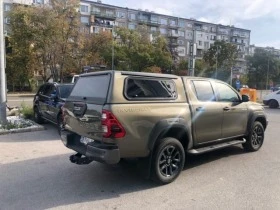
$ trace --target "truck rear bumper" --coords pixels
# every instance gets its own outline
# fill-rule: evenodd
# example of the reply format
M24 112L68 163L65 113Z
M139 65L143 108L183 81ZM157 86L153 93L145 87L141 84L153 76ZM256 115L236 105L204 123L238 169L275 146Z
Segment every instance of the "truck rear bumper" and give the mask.
M64 130L65 131L61 131L61 139L64 145L70 149L71 149L87 157L88 159L108 164L115 164L119 162L120 160L120 154L118 146L113 144L108 144L96 142L92 142L87 144L86 145L80 142L81 136L71 132Z

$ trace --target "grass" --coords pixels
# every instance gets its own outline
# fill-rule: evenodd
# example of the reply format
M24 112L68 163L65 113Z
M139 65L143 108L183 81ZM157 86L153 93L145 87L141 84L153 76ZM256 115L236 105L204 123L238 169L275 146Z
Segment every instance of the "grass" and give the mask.
M23 102L21 105L20 113L23 117L25 119L33 119L34 114L33 109L32 107L27 105Z

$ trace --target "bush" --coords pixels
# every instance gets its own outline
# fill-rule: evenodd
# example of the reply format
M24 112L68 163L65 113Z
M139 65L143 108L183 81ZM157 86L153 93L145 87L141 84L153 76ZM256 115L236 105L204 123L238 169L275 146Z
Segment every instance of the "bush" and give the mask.
M22 107L20 112L22 112L20 113L24 116L22 117L26 119L32 119L33 117L33 113L34 115L33 109L32 107L27 105L23 103L22 103L21 107Z

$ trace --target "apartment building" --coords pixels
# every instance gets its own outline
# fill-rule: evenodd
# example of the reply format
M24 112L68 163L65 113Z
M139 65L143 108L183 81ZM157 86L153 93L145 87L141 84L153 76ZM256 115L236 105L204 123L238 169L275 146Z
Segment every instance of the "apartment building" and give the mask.
M32 5L37 5L48 4L49 2L49 0L4 0L3 3L3 10L4 20L4 35L7 36L10 32L9 24L10 24L9 12L10 12L14 4Z
M256 49L261 49L265 50L269 52L277 58L280 59L280 49L276 49L273 47L261 47L253 45L250 45L249 48L249 55L252 56L254 55Z
M112 30L113 26L120 27L125 27L134 30L140 25L147 25L151 33L158 32L167 38L171 47L177 51L178 55L181 59L188 59L190 52L190 43L195 41L197 48L197 53L196 58L200 60L203 56L203 53L211 47L216 40L222 40L237 45L239 52L236 67L242 74L246 68L245 55L249 55L250 37L250 30L217 24L202 22L197 20L159 14L148 10L138 10L111 5L105 4L100 1L81 0L80 4L81 22L84 23L83 31L90 33L98 33L101 31Z

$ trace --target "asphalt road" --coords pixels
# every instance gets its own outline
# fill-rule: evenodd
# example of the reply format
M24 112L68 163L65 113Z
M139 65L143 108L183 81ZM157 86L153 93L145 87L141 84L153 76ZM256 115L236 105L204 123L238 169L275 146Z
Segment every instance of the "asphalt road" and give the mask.
M140 174L141 170L135 162L110 166L98 163L82 166L75 165L69 162L68 158L73 152L64 147L60 141L54 126L48 125L45 131L0 136L0 210L13 209L99 209L241 209L280 209L280 140L279 136L280 118L280 109L268 111L269 126L266 132L265 143L260 151L253 153L246 153L238 146L196 157L187 157L187 162L184 170L179 178L175 182L165 186L157 186L153 182L146 180Z
M34 96L30 96L18 95L8 95L7 98L7 104L10 106L18 106L18 107L22 105L23 104L30 106L32 106L33 102L33 100Z

